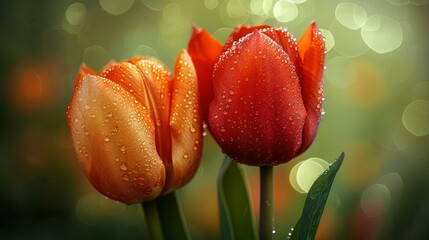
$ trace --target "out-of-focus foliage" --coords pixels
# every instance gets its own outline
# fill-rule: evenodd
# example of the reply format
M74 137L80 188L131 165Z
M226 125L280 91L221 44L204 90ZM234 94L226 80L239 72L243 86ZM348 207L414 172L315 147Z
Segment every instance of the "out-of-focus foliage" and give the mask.
M60 239L64 236L73 239L135 239L144 237L144 221L137 205L127 206L105 198L90 186L77 164L66 122L65 113L79 65L83 62L94 69L99 69L112 59L120 60L138 55L150 55L158 58L170 67L178 53L187 45L193 23L206 29L222 42L236 25L265 23L285 27L296 36L300 36L311 21L316 20L326 38L327 54L325 76L325 113L315 142L306 153L294 160L275 169L275 189L276 239L284 239L297 220L312 182L329 165L325 160L333 159L343 150L347 156L333 186L317 235L317 239L424 239L429 236L428 219L429 183L426 178L429 167L429 67L429 27L429 0L331 1L301 0L195 0L176 1L164 0L34 1L24 0L0 2L0 112L0 212L2 216L0 227L0 238ZM223 157L214 140L206 136L203 163L196 176L189 185L179 191L193 239L219 239L219 229L217 212L216 179ZM258 172L256 168L244 167L255 213L258 211Z

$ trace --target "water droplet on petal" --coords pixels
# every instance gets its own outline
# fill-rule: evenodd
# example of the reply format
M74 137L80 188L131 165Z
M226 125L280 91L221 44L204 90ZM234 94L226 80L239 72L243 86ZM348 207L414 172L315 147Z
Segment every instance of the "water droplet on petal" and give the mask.
M123 174L122 177L123 180L128 181L129 179L129 175L127 174Z
M120 169L124 171L126 171L128 168L125 162L122 162L120 165Z
M126 149L125 145L123 145L120 149L121 152L124 153L125 153Z

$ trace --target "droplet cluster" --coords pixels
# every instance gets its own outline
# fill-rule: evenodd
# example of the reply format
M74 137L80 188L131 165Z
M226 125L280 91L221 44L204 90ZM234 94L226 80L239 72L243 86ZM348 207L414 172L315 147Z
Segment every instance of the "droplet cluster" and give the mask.
M301 145L302 132L306 114L302 98L300 81L294 64L285 48L265 34L255 31L234 42L230 48L223 52L213 72L215 95L210 110L209 122L214 135L224 151L236 160L251 165L275 165L289 160L299 149ZM291 43L289 48L296 50L296 44ZM285 40L291 36L284 36Z
M68 112L69 122L74 130L72 134L78 154L78 158L86 173L95 187L110 198L125 202L131 202L155 196L163 189L163 164L156 151L154 139L154 127L150 117L150 113L146 107L142 105L130 91L126 91L121 85L105 78L90 75L86 75L77 86L78 90L71 103Z

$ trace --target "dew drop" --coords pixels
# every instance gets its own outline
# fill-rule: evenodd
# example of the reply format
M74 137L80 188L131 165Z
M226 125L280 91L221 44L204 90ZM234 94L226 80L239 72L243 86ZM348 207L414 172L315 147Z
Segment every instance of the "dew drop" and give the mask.
M230 89L229 92L230 95L234 95L235 93L233 89Z
M121 152L124 153L126 152L126 147L127 146L123 145L122 146L120 149Z
M89 110L91 108L87 103L85 106L85 109Z
M318 197L318 193L316 192L317 193L312 193L310 194L310 198L313 200L317 198Z
M125 162L122 162L119 167L120 167L121 170L126 171L128 168Z
M109 142L110 140L110 139L107 135L104 139L104 142Z
M186 159L188 159L189 155L186 153L184 153L183 157Z
M193 124L192 126L191 124L190 131L192 133L196 132L196 130Z
M118 157L117 156L114 160L114 161L119 162L120 158Z
M127 174L123 174L122 177L123 180L125 181L129 181L129 175Z

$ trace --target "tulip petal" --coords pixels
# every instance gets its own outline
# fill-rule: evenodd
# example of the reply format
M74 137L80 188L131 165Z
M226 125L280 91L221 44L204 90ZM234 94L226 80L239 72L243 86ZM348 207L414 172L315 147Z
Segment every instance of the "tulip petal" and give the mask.
M170 72L164 64L158 60L153 58L146 57L144 58L135 58L130 60L131 63L135 64L140 71L143 80L142 84L146 91L146 96L149 96L154 111L156 111L155 115L156 119L157 126L162 125L168 125L169 112L170 106L171 96L171 92L172 76Z
M110 67L106 68L101 72L100 76L108 79L120 85L124 89L136 97L139 101L141 103L148 109L150 109L150 104L146 98L147 93L145 87L144 89L143 81L140 70L134 64L127 62L121 62L117 64L110 65Z
M302 96L307 113L307 116L303 132L303 144L301 148L300 153L304 152L311 144L315 138L321 117L323 96L323 73L325 57L325 45L323 37L318 28L315 22L311 24L298 42L299 53L303 62L302 73L303 71L302 88Z
M156 126L156 144L158 152L164 163L167 175L166 185L169 185L172 173L171 154L171 145L169 129L169 114L171 95L172 76L168 69L159 61L153 58L145 57L137 57L126 62L122 62L104 71L101 75L119 84L137 98L146 108L150 110L151 117Z
M164 187L165 175L164 166L156 151L154 133L155 129L151 120L149 111L131 94L117 83L101 77L87 74L76 84L74 93L67 113L67 117L78 159L86 175L97 190L110 198L129 204L140 202L153 199L159 195Z
M275 41L258 31L254 31L235 43L235 47L223 53L215 67L213 75L213 81L215 92L213 101L210 107L209 121L212 133L225 153L239 162L251 165L276 165L290 160L300 148L302 131L306 114L301 95L300 84L292 63L286 52Z
M271 28L269 25L261 24L257 25L243 25L237 26L234 30L229 36L229 37L226 42L223 49L224 51L230 48L233 44L233 42L238 41L239 39L256 30L261 30L267 28Z
M76 81L81 81L86 74L90 74L95 75L96 73L91 69L84 64L82 64L79 69L76 79L78 80Z
M275 27L271 28L265 28L259 31L263 33L279 44L288 55L295 68L294 68L297 74L300 79L302 78L302 64L297 45L295 38L284 28L279 27Z
M172 156L174 171L174 180L171 188L163 191L170 191L187 183L193 176L197 170L201 159L202 145L202 119L198 97L198 85L196 73L191 59L186 50L183 50L176 60L175 65L174 89L172 99L172 104L170 121L172 142Z
M213 69L214 65L218 60L222 50L223 45L211 36L207 31L196 26L193 26L193 33L189 42L188 47L189 54L191 57L194 65L197 72L199 89L200 95L200 100L202 107L203 116L205 121L207 122L208 111L210 103L213 97L212 77Z

